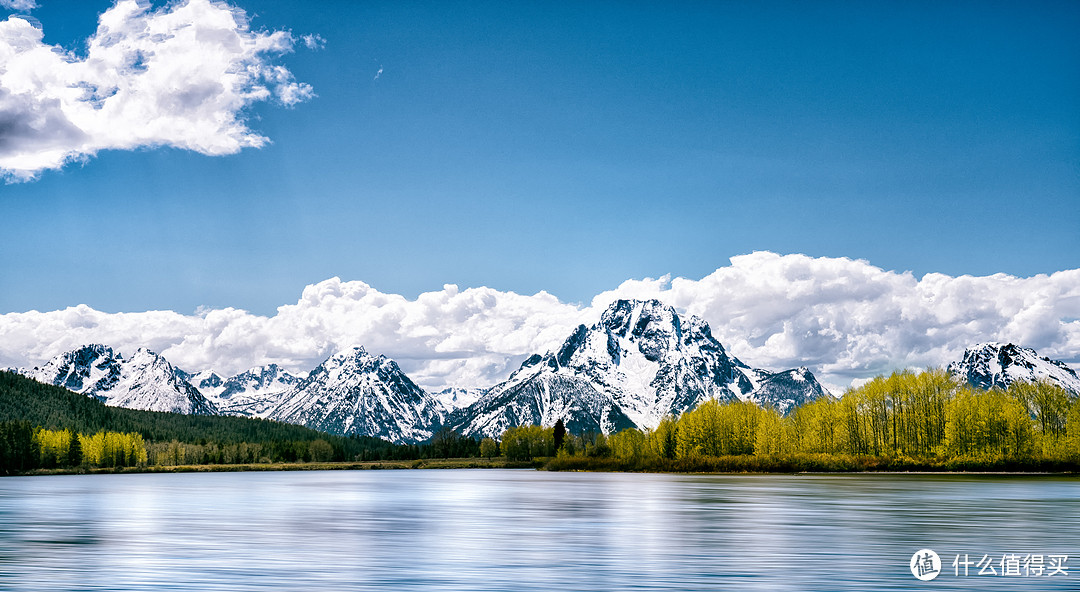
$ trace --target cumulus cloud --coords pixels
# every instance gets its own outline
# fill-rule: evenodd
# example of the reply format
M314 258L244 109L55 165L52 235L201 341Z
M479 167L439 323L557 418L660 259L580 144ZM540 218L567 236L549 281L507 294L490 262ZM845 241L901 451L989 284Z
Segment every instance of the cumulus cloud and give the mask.
M1041 354L1076 365L1080 358L1080 269L1021 279L1003 274L981 277L928 274L919 279L910 274L883 270L864 261L759 252L732 258L730 264L699 280L683 279L633 280L595 298L592 305L599 308L617 297L658 298L707 320L721 343L747 363L767 369L807 365L827 381L837 386L899 368L943 365L960 358L965 348L984 341L1008 341L1036 349Z
M828 385L841 388L892 369L943 365L959 358L965 348L983 341L1009 341L1036 349L1041 354L1075 365L1080 361L1080 269L1021 279L1003 274L981 277L929 274L923 277L879 269L865 261L760 252L738 257L702 279L668 278L630 280L595 297L588 307L564 303L548 293L524 295L485 288L460 289L452 284L412 299L379 291L362 282L331 279L306 287L297 303L280 307L272 317L260 316L236 309L203 310L191 316L168 311L106 314L82 305L59 311L0 314L0 366L32 366L85 343L104 342L127 352L146 345L187 370L213 369L227 375L273 361L295 371L308 371L335 351L358 345L393 358L420 384L428 388L489 386L506 378L527 355L554 350L579 323L592 323L617 298L658 298L708 321L716 337L734 354L751 366L777 370L807 365Z
M570 328L587 319L587 312L543 292L529 296L483 288L461 290L453 284L410 300L399 295L383 293L359 281L345 282L335 278L305 287L298 303L280 307L273 317L258 316L239 309L204 310L192 316L166 311L107 315L83 305L53 312L12 313L0 316L0 366L32 366L85 343L107 343L126 353L144 345L162 354L173 363L188 370L211 369L229 375L263 363L277 363L295 371L307 371L337 350L359 345L395 359L415 381L429 387L489 385L507 376L529 353L545 350L564 339Z
M10 181L33 180L41 171L95 155L99 150L170 146L212 155L232 154L244 148L264 146L269 140L246 126L245 109L257 101L275 100L288 106L314 97L312 86L298 82L287 69L270 61L273 57L291 51L296 40L287 31L252 31L244 11L217 0L188 0L154 10L148 2L119 0L100 16L97 30L88 40L84 57L43 42L43 30L28 20L13 16L0 22L0 173Z
M10 10L23 11L30 11L37 7L36 0L0 0L0 7L2 7Z

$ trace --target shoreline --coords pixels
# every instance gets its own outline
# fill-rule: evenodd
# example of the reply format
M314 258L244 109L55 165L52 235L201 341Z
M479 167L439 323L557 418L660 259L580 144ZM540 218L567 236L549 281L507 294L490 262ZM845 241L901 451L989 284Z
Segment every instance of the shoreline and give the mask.
M501 459L464 458L466 459L429 459L398 461L354 461L330 462L219 464L128 467L89 467L38 469L11 475L0 475L4 477L66 475L127 474L180 473L302 471L341 470L400 470L423 469L492 469L515 468L538 468L536 463L522 462L511 462Z
M396 461L354 461L330 462L222 464L95 468L88 467L40 469L0 477L68 475L183 473L297 471L348 470L485 469L528 469L557 472L640 473L663 474L708 475L903 475L1072 476L1080 475L1080 467L1073 463L1067 463L1059 468L1033 467L1029 470L997 470L990 468L974 468L970 470L931 467L840 469L809 467L798 469L788 466L704 470L700 467L650 467L610 466L618 463L590 462L560 462L553 458L540 458L529 461L512 461L498 457L489 459L475 458L427 459Z

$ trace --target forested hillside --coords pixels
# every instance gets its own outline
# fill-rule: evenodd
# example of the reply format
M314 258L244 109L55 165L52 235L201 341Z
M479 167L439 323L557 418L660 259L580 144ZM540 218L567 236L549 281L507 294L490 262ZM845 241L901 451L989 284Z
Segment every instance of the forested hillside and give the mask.
M343 460L395 458L416 458L422 451L416 447L397 446L375 438L334 436L304 427L265 420L222 416L204 416L134 410L107 406L92 398L8 372L0 372L0 473L26 470L39 467L91 465L100 466L280 462L312 460ZM132 451L142 448L143 452L117 453L121 449ZM97 451L94 457L81 451ZM73 448L82 448L77 455Z

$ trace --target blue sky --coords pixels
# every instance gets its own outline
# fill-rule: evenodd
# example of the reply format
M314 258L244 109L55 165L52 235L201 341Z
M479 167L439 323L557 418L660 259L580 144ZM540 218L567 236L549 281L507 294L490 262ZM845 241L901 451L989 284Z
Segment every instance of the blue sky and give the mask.
M1002 272L1023 277L1080 267L1080 4L1072 2L998 3L662 3L292 2L241 0L233 3L252 16L252 28L320 35L326 46L273 57L318 96L287 108L270 100L250 106L248 125L273 143L218 157L170 147L104 151L30 181L0 185L0 313L58 309L82 303L105 312L236 307L264 315L296 300L303 286L337 276L410 298L448 283L530 294L544 289L565 302L585 302L629 279L665 275L702 278L737 255L759 250L864 259L885 270L982 275ZM112 2L43 0L30 14L41 22L45 42L79 52Z

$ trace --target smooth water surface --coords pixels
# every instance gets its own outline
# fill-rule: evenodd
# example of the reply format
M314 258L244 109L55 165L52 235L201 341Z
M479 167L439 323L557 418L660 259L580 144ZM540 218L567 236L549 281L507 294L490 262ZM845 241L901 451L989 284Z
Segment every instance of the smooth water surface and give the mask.
M544 472L500 470L363 471L53 476L0 478L0 590L216 590L408 591L643 590L1080 590L1080 479L1044 476L870 475L733 475L705 476ZM976 560L1006 554L1068 554L1069 576L1037 577L954 576L952 562L958 552ZM942 557L942 575L932 582L919 582L909 572L909 557L920 548L932 548Z

